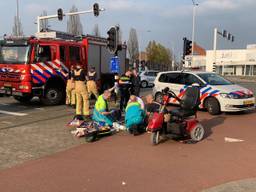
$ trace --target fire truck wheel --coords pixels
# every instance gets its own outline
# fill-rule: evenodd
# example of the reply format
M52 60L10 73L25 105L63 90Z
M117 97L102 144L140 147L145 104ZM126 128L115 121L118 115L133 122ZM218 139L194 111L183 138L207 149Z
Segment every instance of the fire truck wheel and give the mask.
M42 103L45 105L56 105L61 104L61 103L63 100L64 95L62 90L61 92L61 89L54 87L50 87L46 89L45 92L44 96L40 98Z
M26 103L30 102L33 97L31 96L13 96L15 100L19 101L21 103Z

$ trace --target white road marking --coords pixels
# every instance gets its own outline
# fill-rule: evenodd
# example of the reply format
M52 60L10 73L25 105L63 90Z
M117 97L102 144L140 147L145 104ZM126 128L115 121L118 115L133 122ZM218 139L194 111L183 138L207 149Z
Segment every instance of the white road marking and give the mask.
M224 140L226 142L231 142L229 143L238 142L243 142L244 140L233 138L225 137Z
M37 110L46 110L43 108L34 108Z
M25 116L29 114L23 113L12 112L1 110L0 111L0 115L1 113L4 114L16 116Z

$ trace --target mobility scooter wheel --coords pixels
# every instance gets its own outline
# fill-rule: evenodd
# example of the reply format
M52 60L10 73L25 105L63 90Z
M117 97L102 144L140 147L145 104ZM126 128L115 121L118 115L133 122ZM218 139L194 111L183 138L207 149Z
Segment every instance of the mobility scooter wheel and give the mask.
M199 123L198 123L190 133L190 136L193 141L197 142L201 141L204 137L205 131L203 126Z
M151 141L152 145L158 145L160 141L160 133L158 130L157 132L153 132L151 135Z

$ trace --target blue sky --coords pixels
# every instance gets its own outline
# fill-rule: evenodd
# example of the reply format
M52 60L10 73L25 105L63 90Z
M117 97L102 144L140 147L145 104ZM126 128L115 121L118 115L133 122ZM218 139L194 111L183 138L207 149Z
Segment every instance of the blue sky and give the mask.
M155 40L174 50L176 55L181 55L182 45L182 38L187 37L191 39L192 23L192 0L101 0L97 0L100 6L108 9L96 19L92 14L80 16L84 29L84 33L91 33L95 24L98 23L102 35L105 36L108 29L113 25L120 24L123 35L123 40L127 40L131 26L137 30L140 46L143 49L147 44L149 40ZM256 13L256 0L195 0L200 5L197 7L196 24L196 41L206 49L212 49L213 28L216 27L230 31L236 38L234 44L223 39L219 38L219 48L244 48L247 44L256 43L256 27L255 23ZM58 8L62 8L67 13L73 4L80 10L88 10L96 0L20 0L20 14L25 34L30 35L35 33L36 29L35 21L37 16L45 10L50 14L55 14ZM5 33L10 34L12 29L15 11L16 0L1 0L0 3L1 10L0 15L0 36ZM50 21L51 28L59 30L66 30L66 18L61 22L54 20Z

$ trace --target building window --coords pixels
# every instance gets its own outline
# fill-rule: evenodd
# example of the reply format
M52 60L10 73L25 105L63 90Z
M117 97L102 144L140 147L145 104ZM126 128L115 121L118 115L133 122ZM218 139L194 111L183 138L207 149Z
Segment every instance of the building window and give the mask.
M246 70L245 73L246 71L245 75L248 76L250 75L250 65L248 65L246 66Z
M254 65L253 68L253 75L256 76L256 65Z

